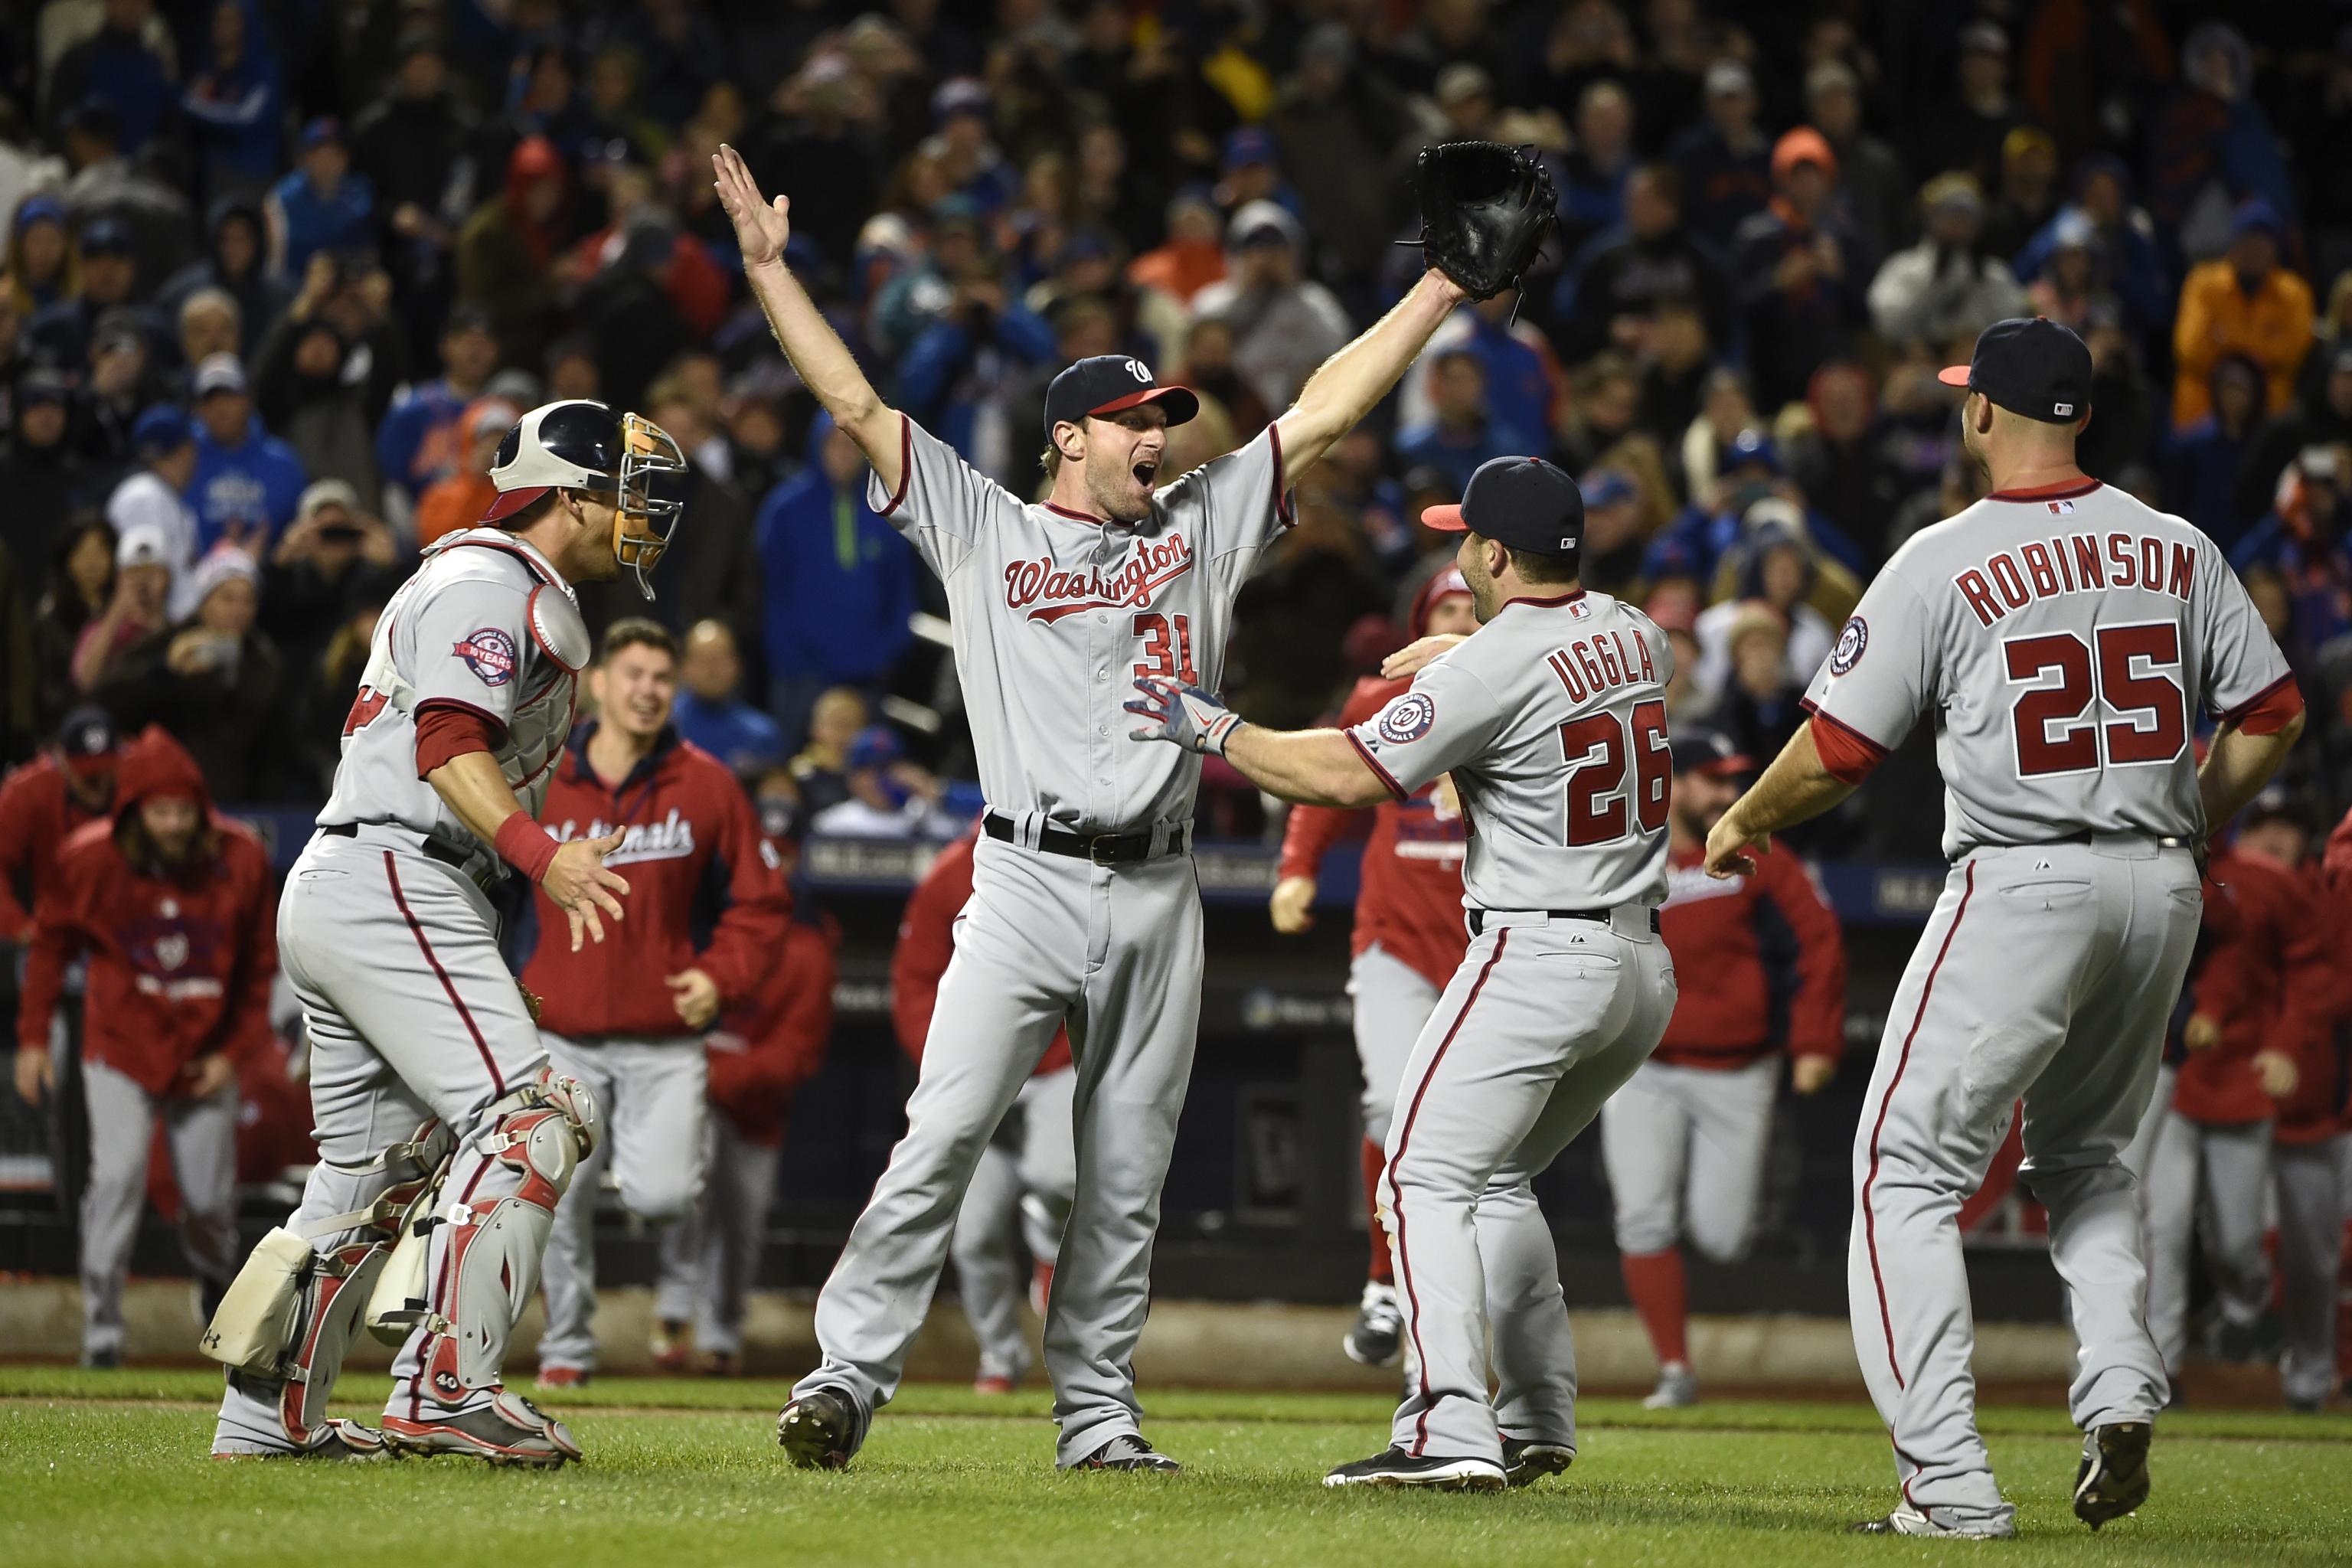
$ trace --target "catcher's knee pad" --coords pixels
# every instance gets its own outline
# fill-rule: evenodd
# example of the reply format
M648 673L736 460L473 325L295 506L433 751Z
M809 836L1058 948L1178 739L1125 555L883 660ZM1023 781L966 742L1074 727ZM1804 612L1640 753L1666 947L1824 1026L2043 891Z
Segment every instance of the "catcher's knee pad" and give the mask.
M596 1124L593 1101L586 1088L571 1079L549 1074L489 1108L495 1119L490 1132L478 1139L462 1188L437 1207L436 1218L447 1230L436 1277L420 1376L432 1395L445 1404L458 1405L469 1392L498 1384L510 1332L536 1289L557 1204L570 1184L580 1160L593 1148Z
M304 1447L323 1418L332 1386L375 1284L393 1251L393 1236L455 1143L436 1121L422 1128L415 1140L392 1147L362 1167L326 1165L375 1195L363 1206L307 1223L300 1231L276 1226L258 1243L226 1291L199 1342L203 1353L229 1366L231 1378L265 1399L270 1393L252 1384L276 1384L274 1403L289 1442Z

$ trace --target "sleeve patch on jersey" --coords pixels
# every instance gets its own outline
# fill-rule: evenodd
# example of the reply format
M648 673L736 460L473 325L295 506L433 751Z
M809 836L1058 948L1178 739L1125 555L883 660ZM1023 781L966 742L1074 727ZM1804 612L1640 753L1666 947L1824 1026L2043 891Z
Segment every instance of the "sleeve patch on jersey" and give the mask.
M1392 744L1405 744L1419 739L1427 733L1433 723L1435 703L1427 693L1409 690L1391 701L1380 716L1377 728L1381 739Z
M453 653L463 660L478 679L489 687L502 686L513 679L519 667L519 650L514 638L500 627L486 626L472 632L468 637L454 645Z
M1828 664L1832 676L1842 676L1851 670L1860 660L1866 649L1869 630L1864 617L1856 614L1845 624L1834 646Z

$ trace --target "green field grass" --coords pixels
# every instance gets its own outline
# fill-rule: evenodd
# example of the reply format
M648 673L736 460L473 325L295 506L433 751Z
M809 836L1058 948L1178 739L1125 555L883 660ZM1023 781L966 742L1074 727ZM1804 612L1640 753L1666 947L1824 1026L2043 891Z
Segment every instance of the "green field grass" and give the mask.
M985 1400L956 1388L909 1388L885 1415L847 1474L799 1473L783 1464L772 1432L784 1384L615 1379L544 1403L570 1421L590 1460L558 1473L500 1472L457 1458L371 1465L215 1464L205 1458L216 1380L202 1372L0 1367L0 1562L10 1565L301 1564L304 1568L502 1563L701 1568L724 1563L1205 1565L1548 1565L1907 1563L1995 1555L2004 1564L2322 1563L2352 1561L2352 1417L2218 1412L2168 1415L2160 1425L2151 1504L2093 1537L2066 1507L2079 1443L2056 1409L1990 1408L1983 1420L2022 1539L1996 1544L1849 1538L1842 1526L1894 1502L1887 1444L1866 1405L1741 1401L1654 1415L1625 1400L1586 1401L1577 1465L1564 1479L1496 1497L1323 1490L1321 1471L1381 1446L1388 1410L1378 1397L1160 1393L1150 1396L1149 1436L1187 1466L1183 1477L1055 1475L1044 1394ZM379 1380L353 1377L346 1392L373 1391Z

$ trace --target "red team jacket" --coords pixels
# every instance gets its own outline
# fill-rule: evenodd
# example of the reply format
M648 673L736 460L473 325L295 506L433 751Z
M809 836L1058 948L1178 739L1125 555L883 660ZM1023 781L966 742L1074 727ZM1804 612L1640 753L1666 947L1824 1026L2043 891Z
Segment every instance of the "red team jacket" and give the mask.
M79 954L88 953L83 1056L129 1076L153 1095L172 1093L198 1058L224 1050L240 1054L269 1045L268 1002L277 963L274 879L268 854L251 830L213 811L201 773L185 750L159 730L152 729L125 752L119 774L114 817L86 824L58 852L51 882L38 900L18 1017L19 1047L45 1049L67 966ZM177 874L131 863L117 839L119 826L142 799L169 793L191 794L208 813L210 847Z
M2322 973L2330 988L2320 1009L2325 1015L2307 1034L2298 1060L2299 1080L2295 1093L2278 1104L2273 1139L2283 1145L2317 1142L2352 1130L2352 900L2327 883L2315 865L2307 865L2296 874L2326 955Z
M2302 879L2268 860L2225 849L2211 857L2207 900L2225 902L2230 915L2213 922L2217 935L2192 984L2192 1011L2212 1017L2222 1027L2220 1044L2184 1055L2179 1063L2173 1104L2181 1116L2202 1125L2234 1125L2273 1119L2282 1109L2263 1091L2251 1062L2265 1047L2284 1049L2308 1063L2333 1017L2337 980L2317 910Z
M1661 933L1685 984L1654 1059L1666 1065L1727 1069L1747 1066L1782 1045L1792 1054L1836 1058L1843 1054L1846 963L1840 925L1798 858L1780 849L1757 858L1758 873L1717 881L1702 870L1703 850L1696 847L1668 857L1668 900L1660 911Z
M953 952L955 921L971 895L976 831L942 849L910 897L903 914L890 971L893 1020L901 1047L919 1066L940 982ZM1066 1026L1057 1032L1034 1072L1041 1074L1071 1065L1072 1058Z
M0 785L0 942L26 942L33 924L32 906L47 888L60 848L75 831L105 815L86 810L69 793L63 770L55 757L45 754L10 773Z
M781 952L772 955L750 998L724 1014L705 1046L709 1068L708 1094L714 1109L747 1140L774 1148L783 1138L794 1091L821 1067L833 1026L838 931L829 921L821 926L789 918L783 925Z
M533 892L540 935L520 978L542 1002L541 1028L569 1037L687 1036L664 978L694 966L704 969L719 989L722 1012L750 997L773 963L791 916L779 858L764 839L748 797L726 766L669 731L616 789L604 784L586 762L585 748L596 724L593 720L576 729L551 783L540 820L560 842L625 829L627 838L605 863L629 881L625 920L606 923L607 941L571 952L566 917L540 889Z

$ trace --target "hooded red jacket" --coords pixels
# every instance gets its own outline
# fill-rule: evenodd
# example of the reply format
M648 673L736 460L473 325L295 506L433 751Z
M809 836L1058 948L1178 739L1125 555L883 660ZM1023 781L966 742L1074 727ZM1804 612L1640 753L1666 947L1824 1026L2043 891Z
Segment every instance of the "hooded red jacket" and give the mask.
M213 810L200 770L189 753L159 729L152 728L126 752L119 774L114 816L77 830L58 854L52 884L38 900L18 1020L19 1049L47 1049L49 1019L73 957L89 954L83 1056L129 1076L153 1095L174 1092L199 1058L224 1050L240 1053L268 1044L268 1001L277 965L274 882L268 854L251 831ZM137 806L146 799L176 794L197 800L207 822L191 861L177 869L131 857L124 847Z
M1667 1065L1729 1069L1743 1067L1783 1044L1792 1055L1842 1056L1847 966L1839 923L1797 857L1780 849L1757 858L1757 874L1717 881L1704 874L1702 849L1669 853L1667 900L1659 912L1662 937L1685 984L1653 1058Z
M725 1014L707 1041L708 1095L715 1110L748 1140L772 1147L782 1142L794 1091L820 1068L832 1034L839 932L830 921L815 925L795 918L785 922L780 949L766 967L751 999Z
M58 853L68 837L78 829L107 814L84 807L69 791L65 772L56 757L46 753L11 771L0 784L0 941L28 942L33 923L32 909L50 883Z
M2221 938L2207 955L2192 986L2194 1010L2221 1025L2220 1043L2186 1055L2179 1064L2173 1103L2181 1116L2202 1125L2237 1125L2274 1119L2282 1107L2263 1092L2252 1058L2265 1047L2288 1051L2303 1065L2334 1015L2337 984L2319 912L2300 879L2273 862L2231 849L2214 854L2210 867L2209 899L2218 890L2234 912L2235 920L2221 921Z
M542 1002L541 1028L567 1037L688 1036L664 977L698 966L717 984L723 1011L751 997L782 944L790 909L779 859L764 840L748 796L726 766L669 731L617 786L607 786L587 763L585 752L596 725L593 720L576 729L551 780L540 819L559 841L624 830L628 836L606 863L629 883L624 921L606 923L607 941L571 952L566 916L540 888L532 891L539 935L520 978Z
M915 889L903 912L890 969L892 1018L902 1048L919 1067L940 983L953 952L955 923L971 895L977 828L942 849ZM1039 1075L1071 1065L1072 1057L1066 1026L1057 1031L1034 1071Z

